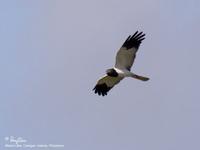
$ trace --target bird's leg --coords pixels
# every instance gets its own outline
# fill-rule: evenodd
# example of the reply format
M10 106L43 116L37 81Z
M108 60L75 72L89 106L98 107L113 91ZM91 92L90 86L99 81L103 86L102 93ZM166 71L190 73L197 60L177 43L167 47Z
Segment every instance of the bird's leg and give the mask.
M134 74L133 73L132 77L139 80L144 81L148 81L150 79L147 77L142 76Z

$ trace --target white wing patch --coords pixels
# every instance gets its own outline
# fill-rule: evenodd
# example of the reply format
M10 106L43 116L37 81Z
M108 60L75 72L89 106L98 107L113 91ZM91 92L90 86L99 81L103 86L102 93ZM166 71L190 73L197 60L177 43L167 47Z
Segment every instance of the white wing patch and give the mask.
M125 47L122 47L117 53L115 67L121 69L126 69L130 70L131 67L134 61L136 50L137 52L136 48L132 48L127 50Z
M138 31L136 31L132 36L130 35L125 41L122 46L117 53L115 67L121 69L126 69L130 71L131 68L133 64L136 54L137 51L141 43L145 38L145 34L143 34L143 32L138 33Z

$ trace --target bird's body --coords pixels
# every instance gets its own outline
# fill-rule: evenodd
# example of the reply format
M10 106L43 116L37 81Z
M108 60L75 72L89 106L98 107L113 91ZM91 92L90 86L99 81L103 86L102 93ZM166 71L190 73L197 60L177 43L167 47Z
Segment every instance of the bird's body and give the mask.
M113 69L117 71L115 72L117 72L119 77L124 77L122 78L127 77L132 77L133 73L126 69L121 69L114 67Z
M141 43L145 38L143 37L146 35L141 32L139 33L137 32L139 31L135 32L133 36L129 36L124 43L117 53L115 66L113 68L106 70L106 75L100 79L98 81L96 85L93 90L100 95L105 96L103 95L107 95L107 92L113 87L126 77L130 77L144 81L150 80L149 79L149 78L141 76L135 74L130 71L135 59L136 55L136 53Z

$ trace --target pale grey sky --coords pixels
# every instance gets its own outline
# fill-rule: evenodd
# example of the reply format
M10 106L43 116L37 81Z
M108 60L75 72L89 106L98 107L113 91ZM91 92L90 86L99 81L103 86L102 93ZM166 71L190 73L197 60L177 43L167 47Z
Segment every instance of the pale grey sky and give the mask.
M200 31L200 0L194 0L137 0L102 0L97 1L87 0L83 1L73 0L36 0L32 1L20 0L9 1L3 0L0 3L0 38L1 42L0 47L1 83L0 87L1 91L0 97L1 101L0 108L0 139L2 149L6 142L4 138L8 136L22 137L32 144L63 144L65 150L153 150L200 150L200 129L200 107L199 80L200 72L199 67L200 61L199 57L200 53L199 37ZM139 49L135 63L132 69L133 72L151 77L149 82L143 82L131 79L126 79L110 91L106 97L100 97L94 94L92 90L98 78L104 74L106 69L114 66L115 54L128 35L132 34L137 30L146 32L146 37Z

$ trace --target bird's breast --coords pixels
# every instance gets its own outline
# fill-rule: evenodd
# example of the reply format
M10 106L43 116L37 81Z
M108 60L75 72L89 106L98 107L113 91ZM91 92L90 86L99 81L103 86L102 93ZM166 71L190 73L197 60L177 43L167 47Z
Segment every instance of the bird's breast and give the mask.
M120 77L129 77L133 74L131 72L125 69L122 69L114 68Z

